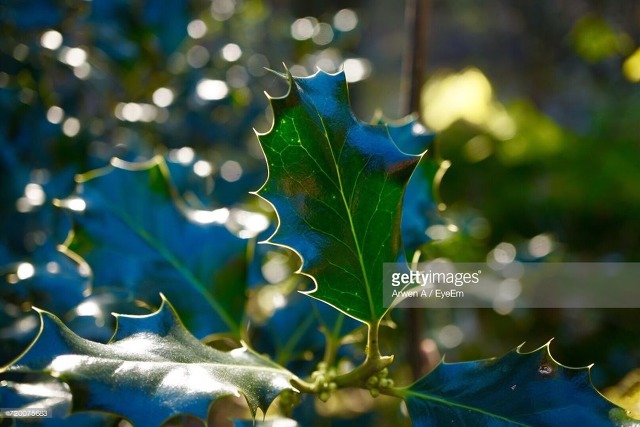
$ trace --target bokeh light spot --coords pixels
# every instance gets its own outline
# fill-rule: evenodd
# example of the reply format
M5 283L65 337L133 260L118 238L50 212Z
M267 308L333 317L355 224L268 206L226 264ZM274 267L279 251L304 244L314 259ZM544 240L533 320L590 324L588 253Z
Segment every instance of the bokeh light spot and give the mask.
M174 92L170 89L165 87L161 87L154 91L152 97L153 103L159 107L166 107L172 104L174 97Z
M552 251L553 247L553 241L548 234L540 234L535 236L529 241L528 246L528 250L531 255L537 258L543 257L547 255Z
M219 100L224 98L229 94L229 89L227 85L224 81L218 80L207 79L203 79L197 84L196 91L197 96L203 100Z
M229 160L222 164L220 170L220 174L223 179L229 182L235 182L239 180L243 174L243 170L241 166L237 161Z
M59 124L62 120L64 117L64 112L62 108L58 106L51 106L47 111L46 117L49 122L55 124Z
M187 27L187 31L189 36L194 39L198 39L203 38L207 31L207 25L201 19L197 19L190 22Z
M61 33L55 30L50 30L43 33L40 40L40 44L44 47L50 50L54 50L59 49L63 42L63 37Z
M351 83L360 81L365 79L369 77L371 73L371 65L369 61L365 59L361 58L351 58L344 61L343 66L347 82Z
M205 160L199 160L194 163L193 168L195 174L201 177L205 177L210 176L213 170L211 163Z
M624 61L622 68L624 76L631 82L640 82L640 47L635 52Z
M238 60L242 55L242 51L239 45L233 43L229 43L222 48L221 53L223 59L229 62L234 62Z
M348 32L352 30L356 27L358 23L358 19L357 15L353 10L349 9L342 9L336 13L333 19L333 24L336 29L343 32Z
M314 29L317 24L317 19L310 17L296 19L291 26L291 35L294 39L299 40L306 40L311 38L314 34Z
M187 62L191 67L196 68L201 68L205 66L209 62L210 56L209 51L205 47L200 45L197 45L190 48L187 53Z
M325 45L329 44L333 40L334 34L331 25L324 23L319 23L314 30L314 34L312 37L313 42L318 45Z
M81 128L80 122L77 118L73 117L69 117L64 121L62 129L64 134L69 137L73 137L77 135Z
M30 278L34 276L35 272L35 268L31 263L25 262L20 264L19 263L16 274L18 279L21 280L25 280Z
M75 47L77 48L70 48L65 50L62 57L63 61L67 64L73 67L78 67L82 65L86 62L87 58L87 54L85 50L81 48Z

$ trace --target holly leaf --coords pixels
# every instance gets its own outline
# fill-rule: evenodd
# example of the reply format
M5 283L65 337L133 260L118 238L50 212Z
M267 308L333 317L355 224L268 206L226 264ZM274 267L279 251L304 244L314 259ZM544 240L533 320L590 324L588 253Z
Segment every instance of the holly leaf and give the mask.
M401 229L404 246L410 258L419 247L430 240L426 232L429 226L443 222L438 210L437 189L448 163L442 164L432 156L424 155L421 159L415 172L411 177L405 192L402 207L402 224ZM390 122L382 118L378 118L378 123L387 125L390 135L401 150L410 154L421 154L434 142L435 133L429 131L413 116L398 123Z
M153 314L140 316L116 315L118 325L112 340L106 344L96 343L77 336L52 314L38 309L41 321L40 333L30 347L11 365L1 370L48 374L68 384L73 397L73 411L101 411L121 415L136 425L159 425L169 417L179 414L192 414L205 420L210 402L224 396L244 396L254 417L258 408L265 412L275 397L285 390L294 390L290 383L294 374L243 347L225 353L206 346L189 333L181 323L174 309L163 296L161 308Z
M569 425L592 426L608 426L629 421L625 411L605 399L592 385L590 379L590 368L568 368L553 360L547 344L531 353L520 353L520 347L501 358L459 363L441 363L430 373L409 387L398 391L406 402L414 427L449 425L525 425L546 426Z
M133 164L114 159L111 166L79 176L76 191L71 197L57 203L73 215L73 229L65 245L65 251L77 259L76 253L91 266L94 287L123 288L131 291L136 298L158 305L157 292L163 292L173 301L188 328L199 338L215 332L228 331L239 332L246 295L246 241L232 234L224 225L230 213L224 208L211 211L187 208L174 194L164 160L159 156L148 162Z
M384 126L366 124L356 119L349 106L348 91L344 73L331 75L320 71L313 76L304 79L287 75L291 90L283 97L270 99L274 114L273 127L269 132L258 136L267 160L269 176L258 194L271 203L279 216L279 227L267 242L291 248L302 257L301 272L314 280L316 287L308 294L365 323L377 323L387 310L382 303L382 263L404 259L400 232L401 206L404 189L421 156L408 155L398 149Z
M47 417L37 418L16 418L12 425L16 427L40 425L47 427L53 427L75 425L81 425L85 427L96 427L117 426L120 419L109 414L93 413L83 413L67 416L72 405L72 397L67 385L52 379L28 383L6 380L0 382L0 400L3 408L12 408L20 410L47 410Z

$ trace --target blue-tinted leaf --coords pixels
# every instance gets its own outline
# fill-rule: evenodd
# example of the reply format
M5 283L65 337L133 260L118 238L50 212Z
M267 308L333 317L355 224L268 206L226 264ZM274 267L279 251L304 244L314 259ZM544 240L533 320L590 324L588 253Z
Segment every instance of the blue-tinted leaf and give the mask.
M60 23L65 13L65 3L61 0L32 0L28 1L10 1L3 5L3 12L7 15L3 17L3 21L10 22L23 31L44 28L49 28L54 27Z
M136 301L131 293L122 289L112 289L103 288L92 291L91 295L87 297L64 317L66 323L75 333L84 338L93 341L104 343L108 342L113 335L116 325L116 319L110 314L115 313L123 313L140 315L148 314L152 311L148 307L144 307L140 301Z
M566 425L585 426L608 426L626 419L624 411L605 399L590 383L589 368L569 368L561 365L552 358L548 344L530 353L521 353L516 349L501 358L461 363L441 363L430 373L409 387L400 391L406 402L414 427L451 425L475 425L492 426L515 425L550 426Z
M422 157L419 164L411 178L405 192L402 207L402 239L409 258L416 249L429 240L425 230L431 225L442 222L438 212L438 202L435 197L436 176L440 168L439 162L429 155ZM417 120L413 118L401 124L387 123L389 133L401 151L411 154L419 154L424 152L432 143L435 137L434 133L430 132Z
M174 197L165 164L159 157L145 164L128 164L118 161L112 166L81 176L76 192L71 198L59 203L72 213L74 224L70 241L65 245L88 262L93 273L94 287L120 287L130 290L136 298L158 304L157 292L162 292L173 300L187 327L198 337L226 330L238 332L244 306L246 283L246 241L237 237L227 230L223 224L229 214L227 210L203 211L188 209Z
M294 292L286 297L285 305L277 309L264 325L255 328L255 336L252 342L253 346L260 351L268 353L273 359L297 372L301 372L313 369L322 356L326 343L325 333L335 335L334 339L338 340L358 327L360 323L326 305L313 300L298 292Z
M4 273L0 277L0 339L2 343L0 347L0 363L5 363L13 358L23 350L34 337L38 323L29 309L31 305L38 305L61 316L66 314L84 299L90 289L88 279L80 275L76 263L54 249L50 241L37 251L29 261L22 261L3 266Z
M33 262L20 262L5 267L7 274L2 278L10 283L0 287L0 298L17 303L37 304L47 310L62 315L69 311L83 300L90 290L90 286L87 277L80 274L77 264L64 255L47 245L48 257L37 256ZM32 270L27 277L20 278L19 270L24 271L26 265L28 270Z
M40 311L41 327L38 337L23 355L10 366L0 371L46 373L68 384L73 397L73 411L97 410L122 415L138 426L155 426L172 416L179 414L191 414L204 419L212 401L225 396L244 396L254 416L257 409L266 410L275 397L285 390L294 390L289 381L295 377L290 372L242 347L227 353L207 347L190 334L179 321L176 313L165 299L157 312L144 316L132 316L118 315L118 327L112 340L107 344L96 343L77 336L52 314Z
M118 424L119 418L111 415L91 413L76 414L68 416L71 410L72 403L71 394L66 384L53 380L25 383L11 381L1 381L0 386L0 400L2 408L23 409L45 409L48 413L46 418L20 418L14 419L13 426L18 427L26 426L63 427L73 425L88 427L101 427L114 426Z
M38 322L34 313L24 313L21 306L10 303L0 300L0 364L5 364L17 357L29 344L37 334Z

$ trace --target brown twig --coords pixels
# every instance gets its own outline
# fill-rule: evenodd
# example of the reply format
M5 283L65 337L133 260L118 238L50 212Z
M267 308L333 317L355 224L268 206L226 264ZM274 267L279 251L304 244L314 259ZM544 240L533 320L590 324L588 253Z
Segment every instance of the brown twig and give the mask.
M405 24L409 33L405 49L403 63L403 76L401 86L401 105L403 115L411 114L420 112L420 98L422 85L424 84L428 41L428 29L431 7L431 0L407 0L405 12ZM423 375L427 367L427 361L421 350L420 344L422 339L422 320L421 311L412 308L408 311L407 320L408 324L407 331L407 343L408 359L414 378L418 378ZM434 148L432 146L430 155L434 155Z

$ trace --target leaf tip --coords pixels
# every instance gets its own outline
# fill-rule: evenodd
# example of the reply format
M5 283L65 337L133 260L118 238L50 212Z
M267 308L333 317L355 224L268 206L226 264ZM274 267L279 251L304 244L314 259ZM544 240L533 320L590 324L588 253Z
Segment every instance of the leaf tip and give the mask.
M286 80L287 78L288 80L289 72L289 71L285 63L283 63L286 73L282 73L267 67L263 68L267 71L273 74Z
M46 311L46 310L40 308L35 306L32 306L31 309L37 313L42 317L42 314L47 312Z

